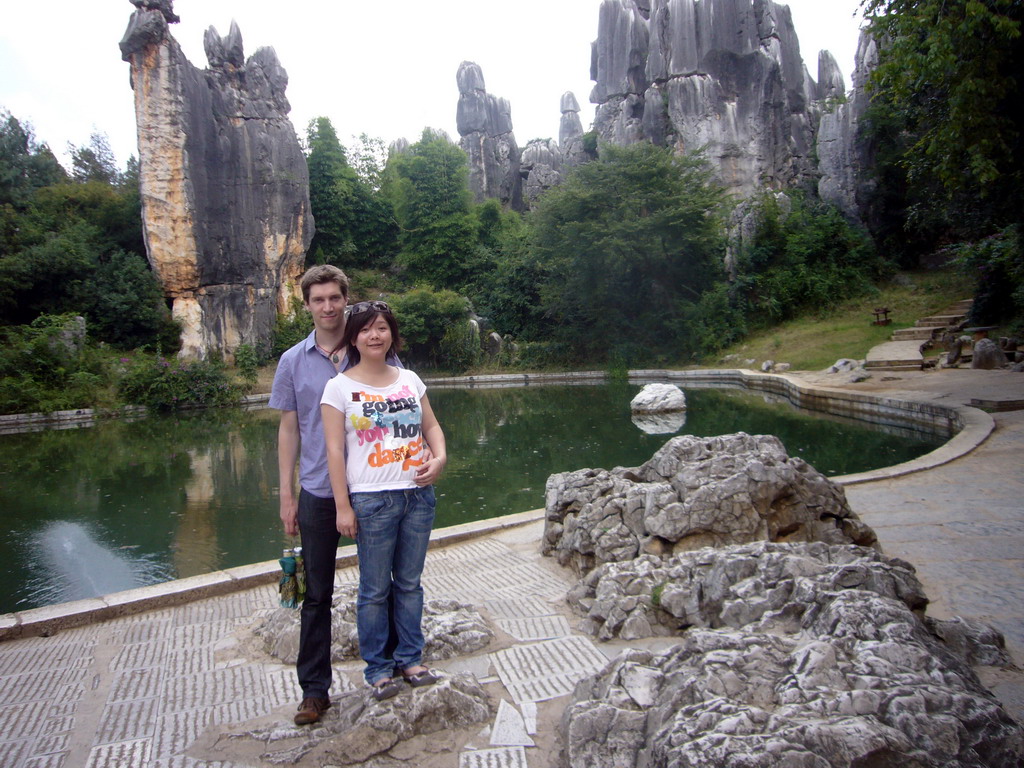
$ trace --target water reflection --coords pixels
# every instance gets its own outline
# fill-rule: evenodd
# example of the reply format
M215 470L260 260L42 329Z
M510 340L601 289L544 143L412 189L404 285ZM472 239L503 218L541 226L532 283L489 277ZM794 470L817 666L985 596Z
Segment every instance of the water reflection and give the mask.
M686 411L677 411L673 412L649 413L633 413L631 419L634 425L646 434L653 435L668 435L675 434L685 426L686 420Z
M94 594L278 558L285 541L278 515L276 438L277 412L231 410L102 423L90 429L0 436L0 591L0 614L77 598L91 580ZM859 425L826 422L785 405L767 405L757 396L737 391L687 390L689 406L684 423L658 425L668 431L650 435L631 420L629 403L640 387L621 382L607 385L530 387L473 391L435 388L430 398L447 435L450 463L438 487L437 527L543 507L545 482L552 473L588 467L639 466L674 434L715 435L738 431L778 435L792 455L799 455L828 476L902 462L932 449L940 440L902 440Z
M168 579L168 571L139 554L134 554L128 549L116 550L99 542L101 536L82 524L68 521L55 521L45 525L29 539L25 560L29 567L25 584L39 605L97 597Z

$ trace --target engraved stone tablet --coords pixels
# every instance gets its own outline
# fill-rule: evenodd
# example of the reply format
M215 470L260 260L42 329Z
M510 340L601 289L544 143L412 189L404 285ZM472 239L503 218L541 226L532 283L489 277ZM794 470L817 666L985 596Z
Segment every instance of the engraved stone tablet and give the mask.
M505 747L501 748L462 752L460 755L459 768L528 768L524 747Z
M503 684L516 702L529 701L542 701L571 693L576 683L585 676L601 669L608 660L587 638L571 636L533 644L512 647L492 654L492 661Z

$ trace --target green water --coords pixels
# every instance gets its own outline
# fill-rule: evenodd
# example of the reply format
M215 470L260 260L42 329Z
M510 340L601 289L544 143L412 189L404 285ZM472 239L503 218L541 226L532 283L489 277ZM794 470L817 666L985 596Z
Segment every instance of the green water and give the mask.
M86 429L0 436L0 578L0 614L275 558L285 542L277 515L276 411L227 410L104 424ZM628 405L640 385L552 386L477 390L435 389L429 397L448 438L449 465L438 487L438 527L543 507L545 481L551 473L586 467L636 466L651 456L671 435L647 435L632 423ZM739 431L778 435L791 455L800 456L827 475L845 474L902 462L934 449L941 439L897 437L860 424L826 420L739 390L688 390L689 409L679 434L712 435Z

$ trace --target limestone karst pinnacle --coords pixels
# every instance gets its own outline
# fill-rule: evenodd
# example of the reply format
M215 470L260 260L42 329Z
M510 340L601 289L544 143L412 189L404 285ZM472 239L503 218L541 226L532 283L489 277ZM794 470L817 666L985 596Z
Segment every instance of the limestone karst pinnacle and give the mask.
M176 20L170 0L130 0L136 7L120 45L123 59L131 64L131 82L135 95L144 231L148 256L182 331L182 356L203 358L212 352L230 358L241 343L262 344L270 340L277 313L288 310L315 226L310 212L307 164L288 116L287 75L272 48L261 48L245 60L240 29L234 23L225 38L210 27L203 40L210 67L202 71L189 62L167 27Z

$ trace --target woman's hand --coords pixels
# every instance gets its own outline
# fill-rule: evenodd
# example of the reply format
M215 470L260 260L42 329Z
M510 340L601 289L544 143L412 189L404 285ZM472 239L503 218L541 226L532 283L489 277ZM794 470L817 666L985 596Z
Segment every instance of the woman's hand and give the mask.
M416 468L415 482L417 486L424 486L431 485L439 478L443 471L444 467L444 463L440 457L432 457Z
M342 535L352 539L356 538L358 527L355 513L350 504L339 504L336 508L336 525L338 532Z

